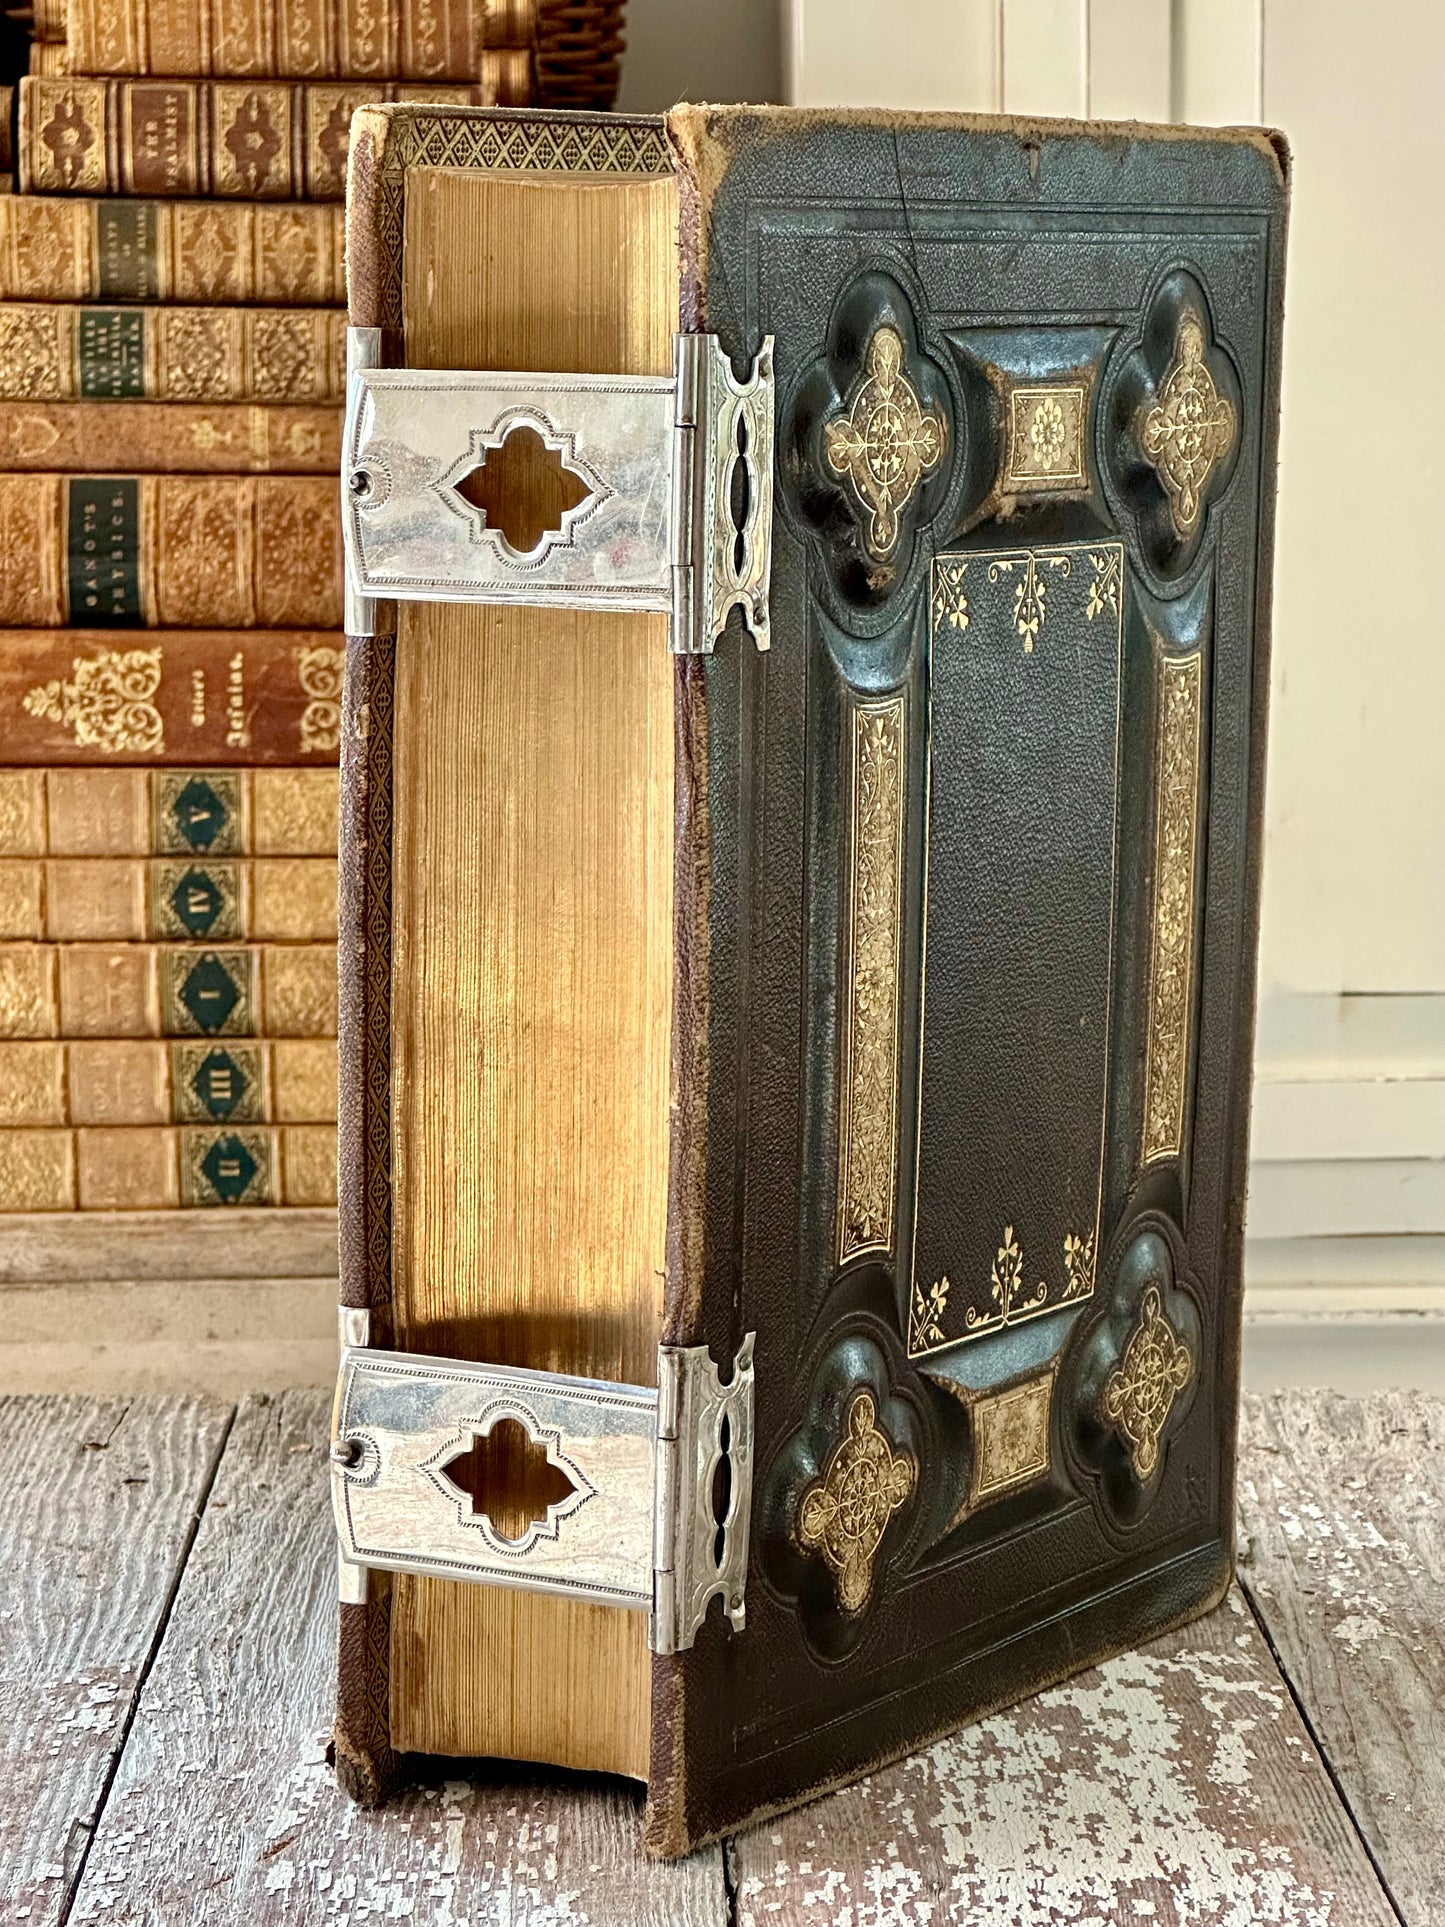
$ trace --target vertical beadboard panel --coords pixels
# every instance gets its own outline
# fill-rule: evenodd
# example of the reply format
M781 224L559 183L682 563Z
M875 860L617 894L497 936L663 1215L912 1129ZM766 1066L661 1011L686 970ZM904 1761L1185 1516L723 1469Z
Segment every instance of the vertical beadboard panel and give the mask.
M1084 118L1088 111L1088 0L1002 0L1002 56L1003 106L1008 113Z
M1172 119L1197 124L1259 123L1262 119L1263 0L1172 0Z
M882 106L902 109L992 112L999 109L999 0L783 0L784 81L790 103L811 106Z
M1088 57L1088 113L1095 118L1166 121L1170 118L1172 30L1170 0L1087 0Z

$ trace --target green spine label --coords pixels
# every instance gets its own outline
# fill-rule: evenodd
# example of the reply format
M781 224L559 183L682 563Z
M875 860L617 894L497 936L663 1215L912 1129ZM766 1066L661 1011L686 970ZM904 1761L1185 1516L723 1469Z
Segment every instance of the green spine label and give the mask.
M146 300L158 298L157 251L157 211L154 203L139 201L118 201L100 205L95 211L96 259L96 297L103 300Z
M90 309L80 312L78 354L81 397L88 399L110 399L141 397L145 395L144 310Z
M140 487L136 478L81 478L68 481L68 620L71 626L119 626L140 624L143 620L139 568Z

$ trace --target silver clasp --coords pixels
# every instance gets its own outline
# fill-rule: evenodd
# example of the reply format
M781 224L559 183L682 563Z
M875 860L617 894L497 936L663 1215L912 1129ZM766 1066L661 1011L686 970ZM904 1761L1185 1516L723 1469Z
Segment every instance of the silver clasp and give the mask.
M350 333L342 492L348 605L362 620L377 600L422 599L659 611L671 617L671 647L678 653L710 653L733 607L739 608L759 650L768 648L774 435L772 337L766 338L745 381L738 382L714 335L678 335L672 377L446 371L379 367L380 331L352 329ZM572 478L579 498L530 550L518 551L461 487L518 429L529 429Z
M753 1338L748 1335L724 1387L705 1347L660 1347L657 1389L344 1345L333 1417L330 1478L346 1596L364 1596L364 1569L373 1568L559 1593L649 1611L652 1650L665 1654L690 1647L713 1597L720 1593L735 1630L744 1625L753 1441ZM569 1491L515 1537L502 1536L484 1507L450 1479L446 1468L503 1420L517 1421L566 1483ZM717 1470L726 1458L728 1499L719 1517L713 1498Z

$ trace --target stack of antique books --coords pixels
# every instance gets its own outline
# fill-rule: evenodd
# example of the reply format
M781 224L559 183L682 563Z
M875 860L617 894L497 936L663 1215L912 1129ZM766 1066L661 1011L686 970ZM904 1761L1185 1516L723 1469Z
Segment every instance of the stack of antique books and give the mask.
M344 351L343 207L349 120L358 104L398 98L525 104L543 56L528 0L39 0L12 130L16 190L0 198L0 1212L331 1203L335 1195L335 782L343 656L338 482Z

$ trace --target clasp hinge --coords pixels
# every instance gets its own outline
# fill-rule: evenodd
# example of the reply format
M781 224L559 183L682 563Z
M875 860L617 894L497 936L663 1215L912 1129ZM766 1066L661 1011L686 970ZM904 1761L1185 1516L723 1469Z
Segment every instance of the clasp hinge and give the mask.
M768 648L774 439L772 336L767 337L741 383L714 335L678 335L673 376L547 374L381 368L379 331L352 329L349 340L342 507L348 605L361 622L377 600L435 600L666 612L674 653L709 653L736 606L759 649ZM568 472L571 502L527 551L516 549L465 489L470 478L520 429L539 437L548 461Z
M753 1338L748 1335L724 1386L705 1347L660 1347L657 1389L348 1345L343 1348L333 1417L331 1483L345 1597L364 1596L366 1570L377 1569L558 1593L648 1611L652 1650L666 1654L690 1648L713 1597L720 1593L735 1631L744 1626L753 1453ZM448 1471L504 1419L518 1423L566 1491L505 1536L487 1511L486 1494L465 1490Z

